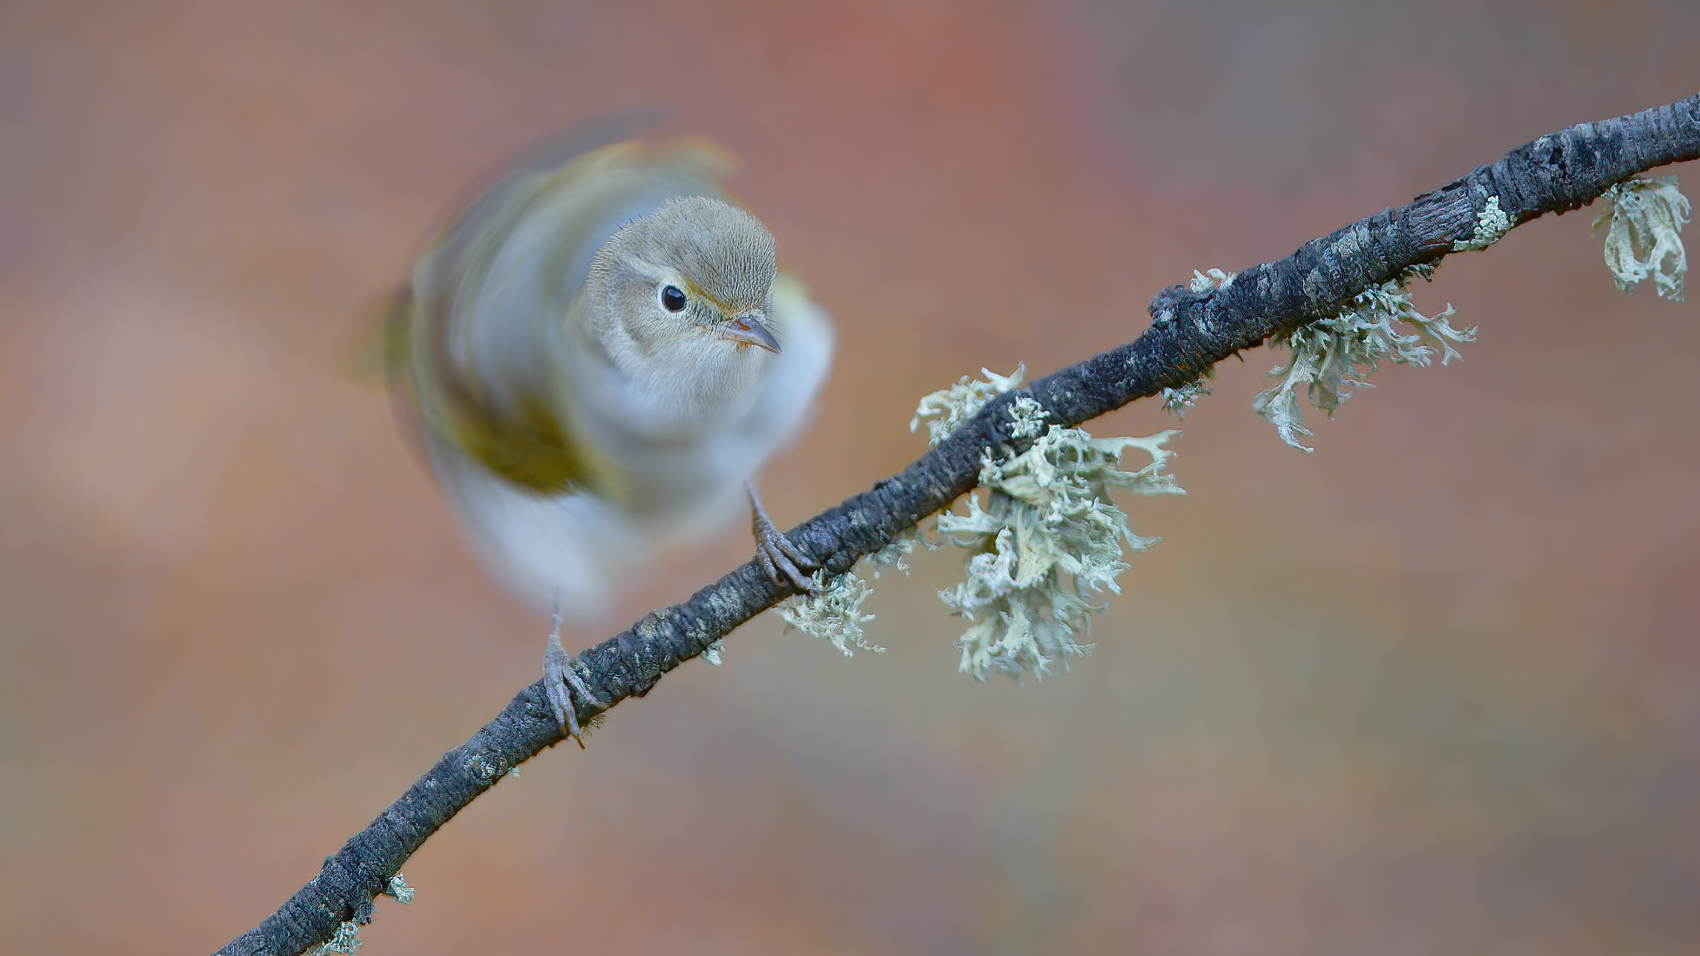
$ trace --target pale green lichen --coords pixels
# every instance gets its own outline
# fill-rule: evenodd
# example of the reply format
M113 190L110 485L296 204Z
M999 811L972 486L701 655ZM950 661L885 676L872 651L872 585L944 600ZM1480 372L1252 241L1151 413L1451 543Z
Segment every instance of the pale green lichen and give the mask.
M717 639L709 644L703 651L701 656L708 664L719 667L723 662L722 655L725 649L724 639Z
M1624 290L1652 276L1658 296L1677 301L1682 301L1686 259L1679 231L1691 213L1690 203L1678 188L1676 177L1631 179L1611 187L1604 195L1611 208L1593 223L1594 229L1610 221L1604 247L1604 259L1618 288Z
M1420 278L1426 281L1431 281L1439 266L1439 261L1431 261L1412 265L1405 270L1398 281L1401 286L1408 286L1413 279Z
M1471 237L1466 240L1459 240L1453 244L1452 251L1457 252L1486 250L1512 229L1512 223L1500 206L1498 196L1491 196L1486 201L1485 207L1477 216L1477 223Z
M1049 415L1038 402L1027 396L1019 396L1009 405L1009 413L1011 420L1009 431L1011 436L1018 439L1037 437L1049 427L1046 422Z
M1183 419L1189 410L1195 406L1202 397L1212 393L1211 388L1206 384L1213 376L1213 369L1207 369L1199 377L1188 383L1176 388L1164 388L1160 394L1162 410Z
M853 647L880 654L885 649L867 642L861 625L875 616L860 614L862 604L872 592L869 584L851 572L828 578L824 570L817 570L812 576L813 591L792 597L778 606L781 616L788 626L828 641L847 656L853 656Z
M919 528L912 527L897 534L885 547L869 556L869 560L874 566L872 575L876 578L880 577L880 567L891 567L901 571L907 576L910 570L907 559L921 541Z
M352 920L340 924L336 933L331 940L308 949L303 956L350 956L357 951L364 942L359 935L359 926Z
M941 513L937 529L946 539L971 551L965 582L939 594L951 612L972 622L960 639L961 670L981 680L994 671L1014 677L1045 674L1056 661L1086 653L1090 649L1075 638L1090 631L1089 613L1103 609L1087 597L1108 590L1119 594L1118 575L1127 568L1121 546L1144 551L1159 540L1134 534L1108 492L1114 487L1146 495L1182 492L1161 468L1172 452L1162 446L1178 432L1170 431L1147 437L1095 439L1082 430L1050 426L1027 451L1013 458L996 459L986 454L979 479L986 492L984 506L976 493L966 497L968 514ZM1120 455L1131 446L1145 451L1153 460L1136 472L1121 471Z
M926 395L920 402L910 424L910 431L915 433L923 420L934 418L939 420L927 422L929 433L929 446L936 446L961 424L974 417L982 407L994 398L1019 386L1025 374L1025 364L1020 364L1012 374L1006 377L981 369L988 381L975 380L965 375L952 387Z
M1036 438L1046 426L1044 420L1047 415L1037 401L1027 396L1019 396L1010 404L1010 415L1013 422L1008 432L1012 438L1021 439Z
M1452 344L1474 341L1476 329L1454 329L1447 320L1455 313L1451 306L1431 317L1417 311L1405 286L1412 276L1429 273L1415 272L1364 292L1336 315L1306 325L1269 344L1287 346L1293 354L1288 362L1271 369L1267 376L1278 380L1255 397L1252 409L1274 424L1282 441L1302 450L1311 451L1298 438L1314 434L1303 423L1298 402L1301 389L1313 407L1331 416L1367 380L1382 360L1422 367L1429 365L1438 351L1443 365L1462 356Z
M1089 613L1102 609L1087 598L1105 590L1120 593L1115 579L1129 566L1122 560L1124 543L1134 551L1147 549L1158 540L1133 534L1108 491L1118 487L1144 494L1181 493L1161 467L1172 452L1162 446L1178 432L1170 431L1146 438L1095 439L1083 430L1055 427L1039 403L1023 395L1010 404L1011 436L1035 439L1026 452L1012 458L983 457L980 481L985 493L966 496L968 514L942 513L935 524L943 540L971 550L965 582L939 595L953 613L972 622L958 642L962 670L983 681L993 670L1011 676L1047 673L1053 663L1088 651L1075 637L1089 633ZM930 417L931 443L935 445L997 395L1019 386L1025 369L1006 377L983 370L989 381L960 380L956 386L923 398L911 427ZM1153 457L1151 463L1134 473L1119 469L1121 453L1137 446ZM1233 278L1217 269L1194 280L1221 286Z
M962 670L981 680L994 671L1012 676L1046 674L1057 661L1089 651L1075 636L1090 633L1090 613L1103 609L1088 598L1106 590L1119 593L1118 577L1126 568L1123 547L1144 551L1159 539L1135 535L1109 493L1114 488L1143 494L1182 493L1162 466L1173 453L1163 446L1179 432L1167 431L1150 437L1096 439L1082 430L1054 426L1040 403L1023 394L1009 404L1010 436L1033 441L1023 454L998 459L986 450L979 479L985 493L966 496L968 514L943 513L935 521L941 540L971 550L965 583L939 595L953 613L971 622L959 641ZM861 624L874 618L860 611L872 588L852 572L830 578L820 570L813 576L814 592L789 599L778 608L787 625L824 639L849 656L854 648L884 650L867 642ZM1020 386L1024 365L1007 377L984 370L987 382L964 378L951 388L927 395L918 406L910 431L929 418L929 444L936 446L998 395ZM907 569L906 559L918 543L940 548L912 527L869 558L874 565ZM1120 470L1121 454L1134 446L1149 454L1151 462L1134 472Z
M514 768L499 757L494 757L481 754L475 754L470 757L467 765L470 772L481 781L486 783L497 780L510 772Z
M402 874L398 872L388 881L384 890L384 895L394 898L403 905L410 905L415 899L416 890L407 884ZM517 766L509 774L517 776Z
M1189 290L1196 293L1214 289L1226 288L1233 280L1236 274L1228 272L1218 268L1211 268L1202 272L1195 270L1194 277L1189 283Z

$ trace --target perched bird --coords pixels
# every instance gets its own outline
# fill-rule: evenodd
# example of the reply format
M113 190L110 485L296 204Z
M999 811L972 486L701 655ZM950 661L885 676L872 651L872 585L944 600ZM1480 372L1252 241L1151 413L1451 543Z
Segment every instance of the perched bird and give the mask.
M718 531L747 497L759 557L770 574L807 587L810 564L766 518L750 480L760 465L803 425L828 370L832 346L831 323L795 280L777 272L773 237L755 217L727 201L715 183L726 161L707 147L688 143L656 148L621 142L582 153L557 168L515 170L485 191L417 260L407 301L390 312L385 351L399 406L409 412L436 476L476 555L497 580L533 605L557 615L544 663L557 720L577 733L571 693L586 693L558 639L559 616L591 617L606 610L608 598L666 546Z

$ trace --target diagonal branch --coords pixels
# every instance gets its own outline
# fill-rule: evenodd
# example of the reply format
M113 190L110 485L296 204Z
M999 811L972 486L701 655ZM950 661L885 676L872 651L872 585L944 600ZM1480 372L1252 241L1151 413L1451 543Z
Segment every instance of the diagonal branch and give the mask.
M790 541L833 574L840 573L976 486L983 449L1024 446L1008 435L1007 405L1018 395L1031 395L1061 426L1073 426L1169 387L1185 385L1225 358L1330 314L1359 293L1458 251L1484 248L1506 230L1547 213L1562 213L1586 206L1613 185L1656 166L1700 158L1700 93L1667 106L1547 134L1432 192L1309 242L1285 259L1253 266L1220 287L1197 292L1175 285L1157 294L1150 306L1153 323L1137 340L1073 365L992 402L972 420L898 474L787 532ZM444 757L389 808L326 861L320 873L263 923L226 945L218 954L296 954L331 938L342 922L368 922L374 897L433 832L517 765L564 739L551 714L542 680L523 689L496 718ZM665 674L795 591L772 582L752 560L677 605L651 613L617 636L584 652L578 666L599 706L579 701L577 717L583 724L626 698L645 695ZM1506 218L1496 228L1495 206Z

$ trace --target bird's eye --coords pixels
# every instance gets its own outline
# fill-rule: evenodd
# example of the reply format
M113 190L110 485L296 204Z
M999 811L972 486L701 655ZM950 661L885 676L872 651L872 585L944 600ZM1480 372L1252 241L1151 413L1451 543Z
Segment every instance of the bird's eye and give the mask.
M683 311L687 304L687 298L684 292L674 285L668 284L661 288L659 294L659 302L666 311L676 313Z

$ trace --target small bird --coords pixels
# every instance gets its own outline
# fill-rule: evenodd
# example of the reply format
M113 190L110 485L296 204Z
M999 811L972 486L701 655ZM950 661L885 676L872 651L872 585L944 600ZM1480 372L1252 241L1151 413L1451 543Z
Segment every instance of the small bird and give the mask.
M754 216L730 203L716 184L727 160L707 146L686 142L658 148L622 142L583 152L557 168L513 171L481 194L416 261L409 296L389 313L385 350L397 406L407 414L474 553L493 576L521 598L556 615L544 660L551 705L562 728L579 733L571 693L589 694L559 643L560 616L594 617L605 611L610 595L665 547L717 531L747 497L759 559L770 575L807 589L813 565L770 522L753 490L752 475L773 452L804 425L831 361L832 325L795 279L777 272L773 236Z

